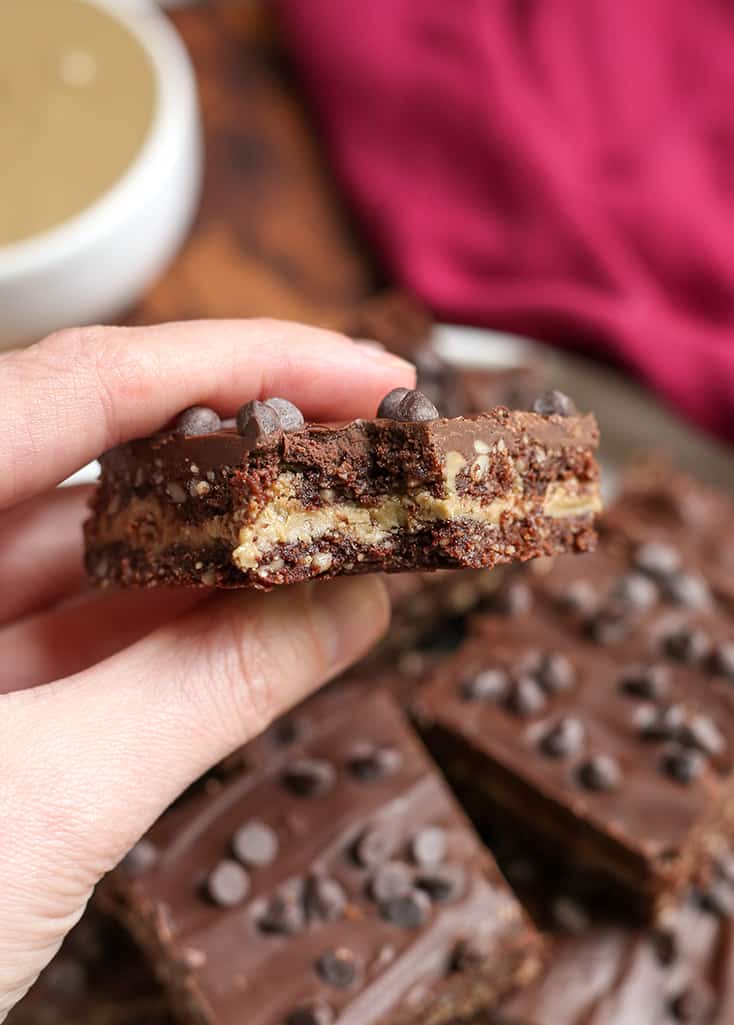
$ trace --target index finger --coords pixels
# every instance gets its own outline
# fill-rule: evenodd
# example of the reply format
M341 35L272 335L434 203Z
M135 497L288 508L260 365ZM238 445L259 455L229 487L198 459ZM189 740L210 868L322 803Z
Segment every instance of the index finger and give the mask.
M57 483L109 447L160 428L183 408L196 404L209 405L226 417L250 399L278 395L294 401L309 418L334 420L373 415L382 396L395 386L412 386L414 368L397 357L329 331L286 322L255 320L247 321L199 321L139 328L94 327L60 332L29 348L4 354L0 360L0 509Z

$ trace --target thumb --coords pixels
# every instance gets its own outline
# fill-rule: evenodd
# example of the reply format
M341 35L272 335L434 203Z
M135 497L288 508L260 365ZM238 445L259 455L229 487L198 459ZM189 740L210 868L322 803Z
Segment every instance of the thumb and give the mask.
M6 835L0 849L0 1013L30 985L80 914L93 886L124 854L180 792L211 765L261 731L282 712L361 655L386 627L389 603L378 577L362 577L284 588L266 595L236 593L217 596L121 653L73 677L43 687L0 697L0 814Z

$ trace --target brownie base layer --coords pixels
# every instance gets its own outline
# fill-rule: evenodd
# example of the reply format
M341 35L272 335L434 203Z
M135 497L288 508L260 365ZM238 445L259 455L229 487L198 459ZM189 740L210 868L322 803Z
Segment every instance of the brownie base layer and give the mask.
M315 577L330 578L337 575L459 568L487 569L514 561L523 561L564 551L583 552L593 550L596 536L591 518L552 520L537 516L499 528L466 520L440 524L415 534L398 535L391 539L389 550L382 545L364 545L343 538L326 536L311 544L285 544L273 546L258 568L243 571L233 563L231 546L221 542L194 547L178 542L156 550L123 542L92 544L87 548L86 562L89 573L101 584L149 587L174 584L190 586L242 587L247 585L264 589L277 585L297 582Z

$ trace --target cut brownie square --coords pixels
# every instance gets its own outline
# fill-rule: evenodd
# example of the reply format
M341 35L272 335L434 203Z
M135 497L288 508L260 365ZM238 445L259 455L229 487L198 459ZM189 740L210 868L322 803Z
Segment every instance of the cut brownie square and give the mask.
M629 562L627 547L610 544L580 561L561 557L549 572L529 574L524 615L478 618L474 634L417 694L416 711L445 770L474 796L474 804L489 811L493 802L551 843L568 859L600 871L636 896L646 913L675 899L692 878L704 877L734 831L734 658L734 623L715 601L703 578L681 567L679 575L660 577L657 563Z
M311 699L300 712L301 732L246 772L191 796L165 815L117 871L112 883L119 912L152 958L182 1020L200 1025L320 1025L327 1022L391 1025L442 1025L484 1011L508 988L526 983L539 966L539 938L394 703L385 693L360 691L358 701L348 688Z
M305 424L299 411L281 398L246 404L239 412L236 427L223 427L214 411L199 408L183 413L176 429L118 447L102 456L102 478L86 528L87 566L99 584L143 585L172 584L269 587L304 579L354 573L465 567L478 569L567 550L586 550L594 543L593 517L600 510L598 468L593 458L599 435L593 417L573 415L569 400L557 393L540 405L543 414L515 412L500 408L472 417L442 418L423 394L398 389L383 400L378 418L339 425Z

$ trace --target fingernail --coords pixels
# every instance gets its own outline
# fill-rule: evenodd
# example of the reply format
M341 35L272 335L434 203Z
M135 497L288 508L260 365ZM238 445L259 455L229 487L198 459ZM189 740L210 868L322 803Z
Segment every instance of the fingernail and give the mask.
M365 653L385 630L389 617L389 601L382 581L376 576L345 577L334 580L314 583L311 592L312 608L327 656L334 672L341 670Z

